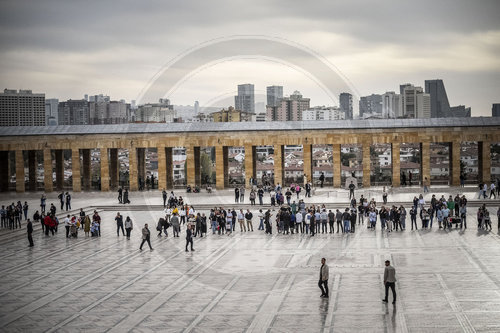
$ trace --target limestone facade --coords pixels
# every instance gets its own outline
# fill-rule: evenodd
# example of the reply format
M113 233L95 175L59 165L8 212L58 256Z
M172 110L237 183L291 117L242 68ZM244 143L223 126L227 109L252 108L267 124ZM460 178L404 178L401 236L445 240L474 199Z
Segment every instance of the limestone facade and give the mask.
M309 177L312 173L312 145L333 145L333 187L341 187L340 150L341 144L362 144L363 174L362 186L370 187L370 145L378 143L392 144L393 174L399 174L399 148L401 143L419 143L421 147L421 164L422 180L426 177L430 180L430 144L434 142L447 142L450 146L450 172L452 185L459 185L460 147L462 141L475 141L479 143L479 167L481 180L490 181L490 144L500 142L500 125L487 127L472 126L429 128L400 128L322 129L274 130L270 129L226 132L136 133L82 134L54 134L43 136L36 135L12 136L4 135L0 137L0 152L5 156L6 152L14 151L16 166L16 181L16 191L25 192L24 151L43 151L45 169L50 171L44 173L45 192L53 191L52 170L52 156L54 152L56 179L56 189L62 189L64 177L63 168L63 150L70 150L72 155L73 183L73 191L81 191L80 170L83 176L83 187L87 188L90 180L89 149L100 149L101 191L108 191L117 187L118 180L117 148L129 149L129 167L130 191L138 190L138 176L144 176L144 148L158 148L159 189L172 188L172 147L185 147L187 156L186 184L201 184L199 147L215 147L216 165L216 189L222 189L228 186L227 148L233 146L245 146L245 178L247 187L251 176L255 178L256 146L274 145L274 171L275 183L283 184L284 172L284 145L304 145L304 171ZM399 186L399 177L393 177L393 186ZM83 169L80 165L80 154L83 154Z

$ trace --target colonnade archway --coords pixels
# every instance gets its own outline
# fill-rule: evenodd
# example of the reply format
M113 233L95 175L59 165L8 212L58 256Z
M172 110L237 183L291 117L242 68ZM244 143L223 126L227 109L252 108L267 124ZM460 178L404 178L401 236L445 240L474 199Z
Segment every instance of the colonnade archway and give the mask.
M251 184L303 184L304 177L317 187L321 173L325 176L325 186L344 187L347 179L352 177L359 187L387 185L398 187L409 183L409 174L412 174L412 186L420 186L426 177L433 184L460 185L461 175L467 174L470 183L490 182L500 175L499 158L500 120L491 117L486 123L471 124L479 121L454 119L445 124L457 123L456 126L438 124L439 130L423 126L423 120L406 121L403 127L396 127L400 123L391 120L379 122L382 130L373 127L375 123L354 122L352 128L295 128L291 125L272 130L263 130L251 123L233 132L227 125L222 132L219 124L203 125L214 130L201 133L194 131L178 132L149 124L138 125L153 131L149 133L134 128L135 132L117 135L114 131L105 132L110 125L97 134L82 134L78 126L66 128L64 134L45 132L49 129L42 129L39 135L18 135L15 130L0 129L0 157L4 163L0 165L0 191L15 190L19 192L42 190L49 192L56 190L93 190L110 191L122 186L134 191L146 186L150 178L150 189L170 189L175 187L215 185L217 189L229 188L234 184L247 187ZM238 160L238 166L231 165L231 159ZM395 127L386 127L391 121ZM172 124L167 128L183 125Z

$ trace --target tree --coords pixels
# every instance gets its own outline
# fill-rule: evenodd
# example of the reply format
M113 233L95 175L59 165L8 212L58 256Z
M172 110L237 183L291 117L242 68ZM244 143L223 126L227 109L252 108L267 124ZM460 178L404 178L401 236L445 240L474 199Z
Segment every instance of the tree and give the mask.
M208 183L206 182L214 183L214 182L212 178L212 161L210 155L209 155L204 152L203 152L201 153L200 154L200 159L201 179L203 184L203 182Z

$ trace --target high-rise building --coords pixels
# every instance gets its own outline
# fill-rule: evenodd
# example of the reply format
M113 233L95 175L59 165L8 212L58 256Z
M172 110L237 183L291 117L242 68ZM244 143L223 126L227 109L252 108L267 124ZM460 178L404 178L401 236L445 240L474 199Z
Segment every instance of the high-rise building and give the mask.
M170 123L178 121L177 114L173 107L168 99L160 99L158 103L152 103L139 106L135 113L135 122L153 122Z
M377 94L373 94L369 96L360 97L359 106L359 118L376 117L382 117L382 95Z
M266 86L267 100L267 105L265 106L270 106L274 107L279 105L278 104L283 97L283 86L268 86L267 88Z
M58 99L45 99L45 119L46 125L51 126L57 126L58 124L58 106L59 102Z
M45 115L45 94L39 93L34 93L30 90L15 90L5 89L3 93L0 93L0 126L43 126L46 124Z
M401 111L402 111L401 117L406 118L430 118L430 95L423 92L423 87L416 87L410 84L403 85L401 97L402 103Z
M493 103L492 106L492 117L500 117L500 103Z
M446 91L442 80L438 79L434 80L425 80L425 92L430 94L431 100L431 118L439 118L448 117L450 114L450 106Z
M302 112L302 121L320 120L324 120L328 121L335 120L340 120L344 119L345 114L337 107L333 107L318 106L311 108Z
M235 98L235 109L251 113L255 113L254 84L243 84L238 86L238 94Z
M59 103L58 108L58 125L86 125L90 123L90 119L89 104L85 99L77 100L70 100L72 99Z
M458 117L471 117L471 111L470 107L466 107L462 105L451 107L447 95L446 90L444 86L443 80L439 79L432 80L425 80L425 92L430 94L431 100L431 118Z
M199 102L197 101L195 101L194 106L194 113L196 116L199 112Z
M274 107L268 106L266 111L267 115L267 119L271 121L298 121L302 120L302 112L310 108L310 99L302 96L299 91L295 91L290 97L285 97L281 99L277 106Z
M391 91L386 93L382 95L382 118L394 118L401 117L402 114L401 109L402 108L401 101L401 95Z
M108 102L110 101L110 97L108 96L102 95L104 94L101 94L97 95L91 95L91 96L85 95L86 98L88 96L88 101L91 102Z
M339 101L340 109L345 115L344 119L353 119L353 101L352 94L344 92L342 93L341 93L339 97Z

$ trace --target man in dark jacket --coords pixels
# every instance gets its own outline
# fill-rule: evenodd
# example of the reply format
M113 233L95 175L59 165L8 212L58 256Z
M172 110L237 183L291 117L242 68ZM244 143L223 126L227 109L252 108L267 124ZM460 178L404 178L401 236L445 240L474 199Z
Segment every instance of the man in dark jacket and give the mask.
M151 251L153 250L152 245L151 247L150 236L150 232L148 228L148 224L146 223L144 226L143 230L142 228L142 241L140 247L141 252L142 250L142 246L143 246L145 242L147 242L149 246Z
M27 232L29 243L30 244L29 247L33 247L34 245L32 236L33 230L32 222L29 218L27 221Z
M186 246L185 251L188 252L188 246L190 243L191 247L191 251L196 251L193 248L193 240L192 236L191 225L188 224L186 232Z

